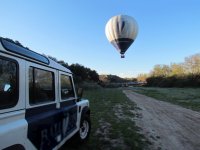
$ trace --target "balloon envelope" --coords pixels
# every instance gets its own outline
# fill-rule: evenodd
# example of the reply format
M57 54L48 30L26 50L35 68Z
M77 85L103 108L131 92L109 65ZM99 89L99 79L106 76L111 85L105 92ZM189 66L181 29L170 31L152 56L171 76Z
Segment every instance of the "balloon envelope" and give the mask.
M108 40L120 53L122 58L124 58L124 54L126 51L134 41L138 33L138 26L134 18L131 17L126 15L119 15L111 18L107 23L105 28L105 32Z

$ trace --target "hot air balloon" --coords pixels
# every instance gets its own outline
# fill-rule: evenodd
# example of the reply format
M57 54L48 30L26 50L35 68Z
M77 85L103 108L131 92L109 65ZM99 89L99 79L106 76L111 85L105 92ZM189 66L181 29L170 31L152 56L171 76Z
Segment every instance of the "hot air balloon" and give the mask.
M106 36L109 42L120 52L121 56L121 58L122 58L126 57L124 55L126 51L134 41L135 40L138 33L138 27L137 23L134 18L131 17L126 15L119 15L111 18L107 23L105 29Z

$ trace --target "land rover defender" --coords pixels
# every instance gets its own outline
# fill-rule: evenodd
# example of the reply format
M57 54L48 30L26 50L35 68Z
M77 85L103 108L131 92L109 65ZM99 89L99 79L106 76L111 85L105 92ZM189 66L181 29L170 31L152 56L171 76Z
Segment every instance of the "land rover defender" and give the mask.
M9 150L35 150L33 149L45 150L58 149L68 140L74 135L79 142L83 142L87 140L89 136L91 126L90 121L90 116L89 101L85 99L79 98L75 89L72 72L48 57L44 56L17 44L16 43L4 38L0 38L0 149Z

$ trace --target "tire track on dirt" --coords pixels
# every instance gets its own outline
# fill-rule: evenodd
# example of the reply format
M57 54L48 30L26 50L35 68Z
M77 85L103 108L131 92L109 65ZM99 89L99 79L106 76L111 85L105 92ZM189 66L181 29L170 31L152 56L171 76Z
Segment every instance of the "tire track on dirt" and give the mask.
M142 117L136 119L136 124L143 129L141 131L153 144L150 149L178 150L176 149L187 150L200 150L200 113L195 111L190 110L182 107L165 102L156 100L152 98L136 93L130 90L124 90L124 92L129 99L137 104L140 109L135 113L139 113Z

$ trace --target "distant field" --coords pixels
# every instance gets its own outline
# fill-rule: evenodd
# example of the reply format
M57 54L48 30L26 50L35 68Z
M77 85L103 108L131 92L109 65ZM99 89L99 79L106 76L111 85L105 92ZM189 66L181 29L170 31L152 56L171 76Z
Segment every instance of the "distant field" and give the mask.
M73 146L66 145L62 147L62 150L66 149L87 150L115 150L120 150L124 149L129 150L136 149L143 149L148 146L148 141L144 137L144 136L138 133L139 128L135 126L134 118L135 116L134 110L136 107L134 103L129 100L122 92L120 89L115 89L93 88L93 90L89 89L86 90L83 97L90 99L91 115L92 129L89 141L86 144Z
M175 104L183 106L183 107L198 111L200 111L200 88L161 88L143 87L135 87L131 89L138 93L143 94L147 96L152 97L156 99L169 102Z

